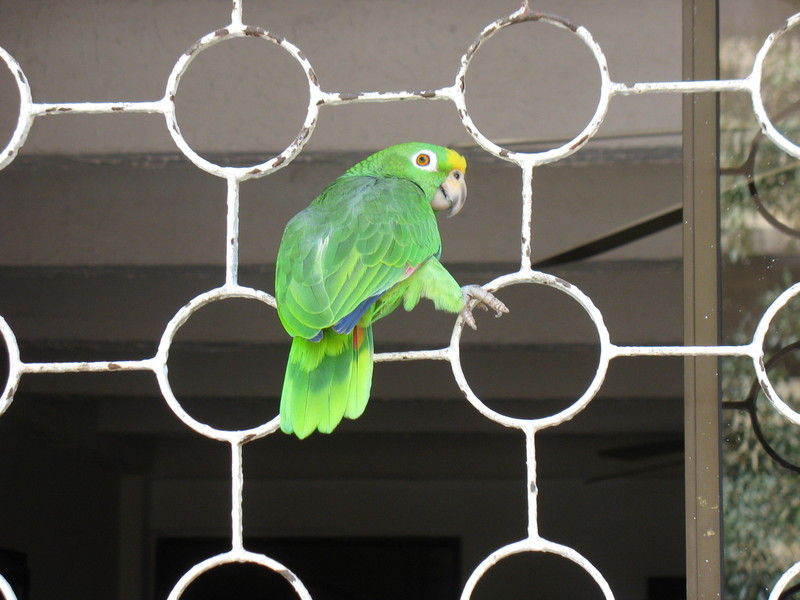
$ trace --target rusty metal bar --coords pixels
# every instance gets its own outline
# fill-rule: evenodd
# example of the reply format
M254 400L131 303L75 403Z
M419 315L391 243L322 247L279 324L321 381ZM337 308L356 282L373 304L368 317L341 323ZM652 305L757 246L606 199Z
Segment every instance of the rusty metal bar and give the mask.
M155 101L127 102L91 102L69 103L31 103L31 115L36 116L60 115L72 113L77 114L133 113L164 113L168 104L163 99Z
M226 256L226 285L231 286L238 284L239 253L239 224L240 190L239 181L236 177L230 176L227 180Z

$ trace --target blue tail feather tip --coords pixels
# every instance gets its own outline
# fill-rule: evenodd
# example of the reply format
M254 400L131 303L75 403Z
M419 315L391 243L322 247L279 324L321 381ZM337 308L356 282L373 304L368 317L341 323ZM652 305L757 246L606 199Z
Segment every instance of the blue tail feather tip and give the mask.
M369 308L380 296L380 293L367 298L363 301L350 313L333 325L333 329L336 333L343 334L349 334L357 324L361 318Z

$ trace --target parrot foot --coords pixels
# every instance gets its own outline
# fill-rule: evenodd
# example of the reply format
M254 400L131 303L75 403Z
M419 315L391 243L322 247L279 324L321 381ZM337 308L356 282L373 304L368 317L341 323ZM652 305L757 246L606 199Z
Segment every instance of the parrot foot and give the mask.
M473 329L477 329L476 323L472 313L473 308L472 301L476 301L476 306L478 306L487 312L490 308L496 312L496 319L509 311L505 304L488 291L477 285L467 285L462 288L464 300L464 305L460 312L464 322Z

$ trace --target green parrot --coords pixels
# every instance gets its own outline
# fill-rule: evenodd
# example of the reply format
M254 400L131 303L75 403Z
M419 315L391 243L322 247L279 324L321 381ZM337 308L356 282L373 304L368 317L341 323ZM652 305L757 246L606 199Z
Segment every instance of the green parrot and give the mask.
M431 299L437 309L462 314L467 324L475 328L470 299L475 299L485 309L492 308L499 316L508 309L493 295L477 286L461 287L439 261L442 245L434 212L447 210L450 217L460 211L466 198L465 159L453 150L425 143L404 143L381 150L347 170L287 224L277 254L275 285L278 315L283 326L293 339L286 369L280 408L280 429L304 439L315 430L329 434L344 417L355 419L363 413L369 398L373 365L373 324L402 304L407 311L414 308L422 296Z

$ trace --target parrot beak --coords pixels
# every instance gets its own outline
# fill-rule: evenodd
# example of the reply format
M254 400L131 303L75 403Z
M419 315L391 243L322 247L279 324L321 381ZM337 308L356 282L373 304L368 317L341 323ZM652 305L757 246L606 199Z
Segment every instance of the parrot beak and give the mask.
M467 190L464 174L460 169L453 169L439 188L434 195L431 205L435 211L448 210L447 217L451 217L457 214L463 206L466 200Z

